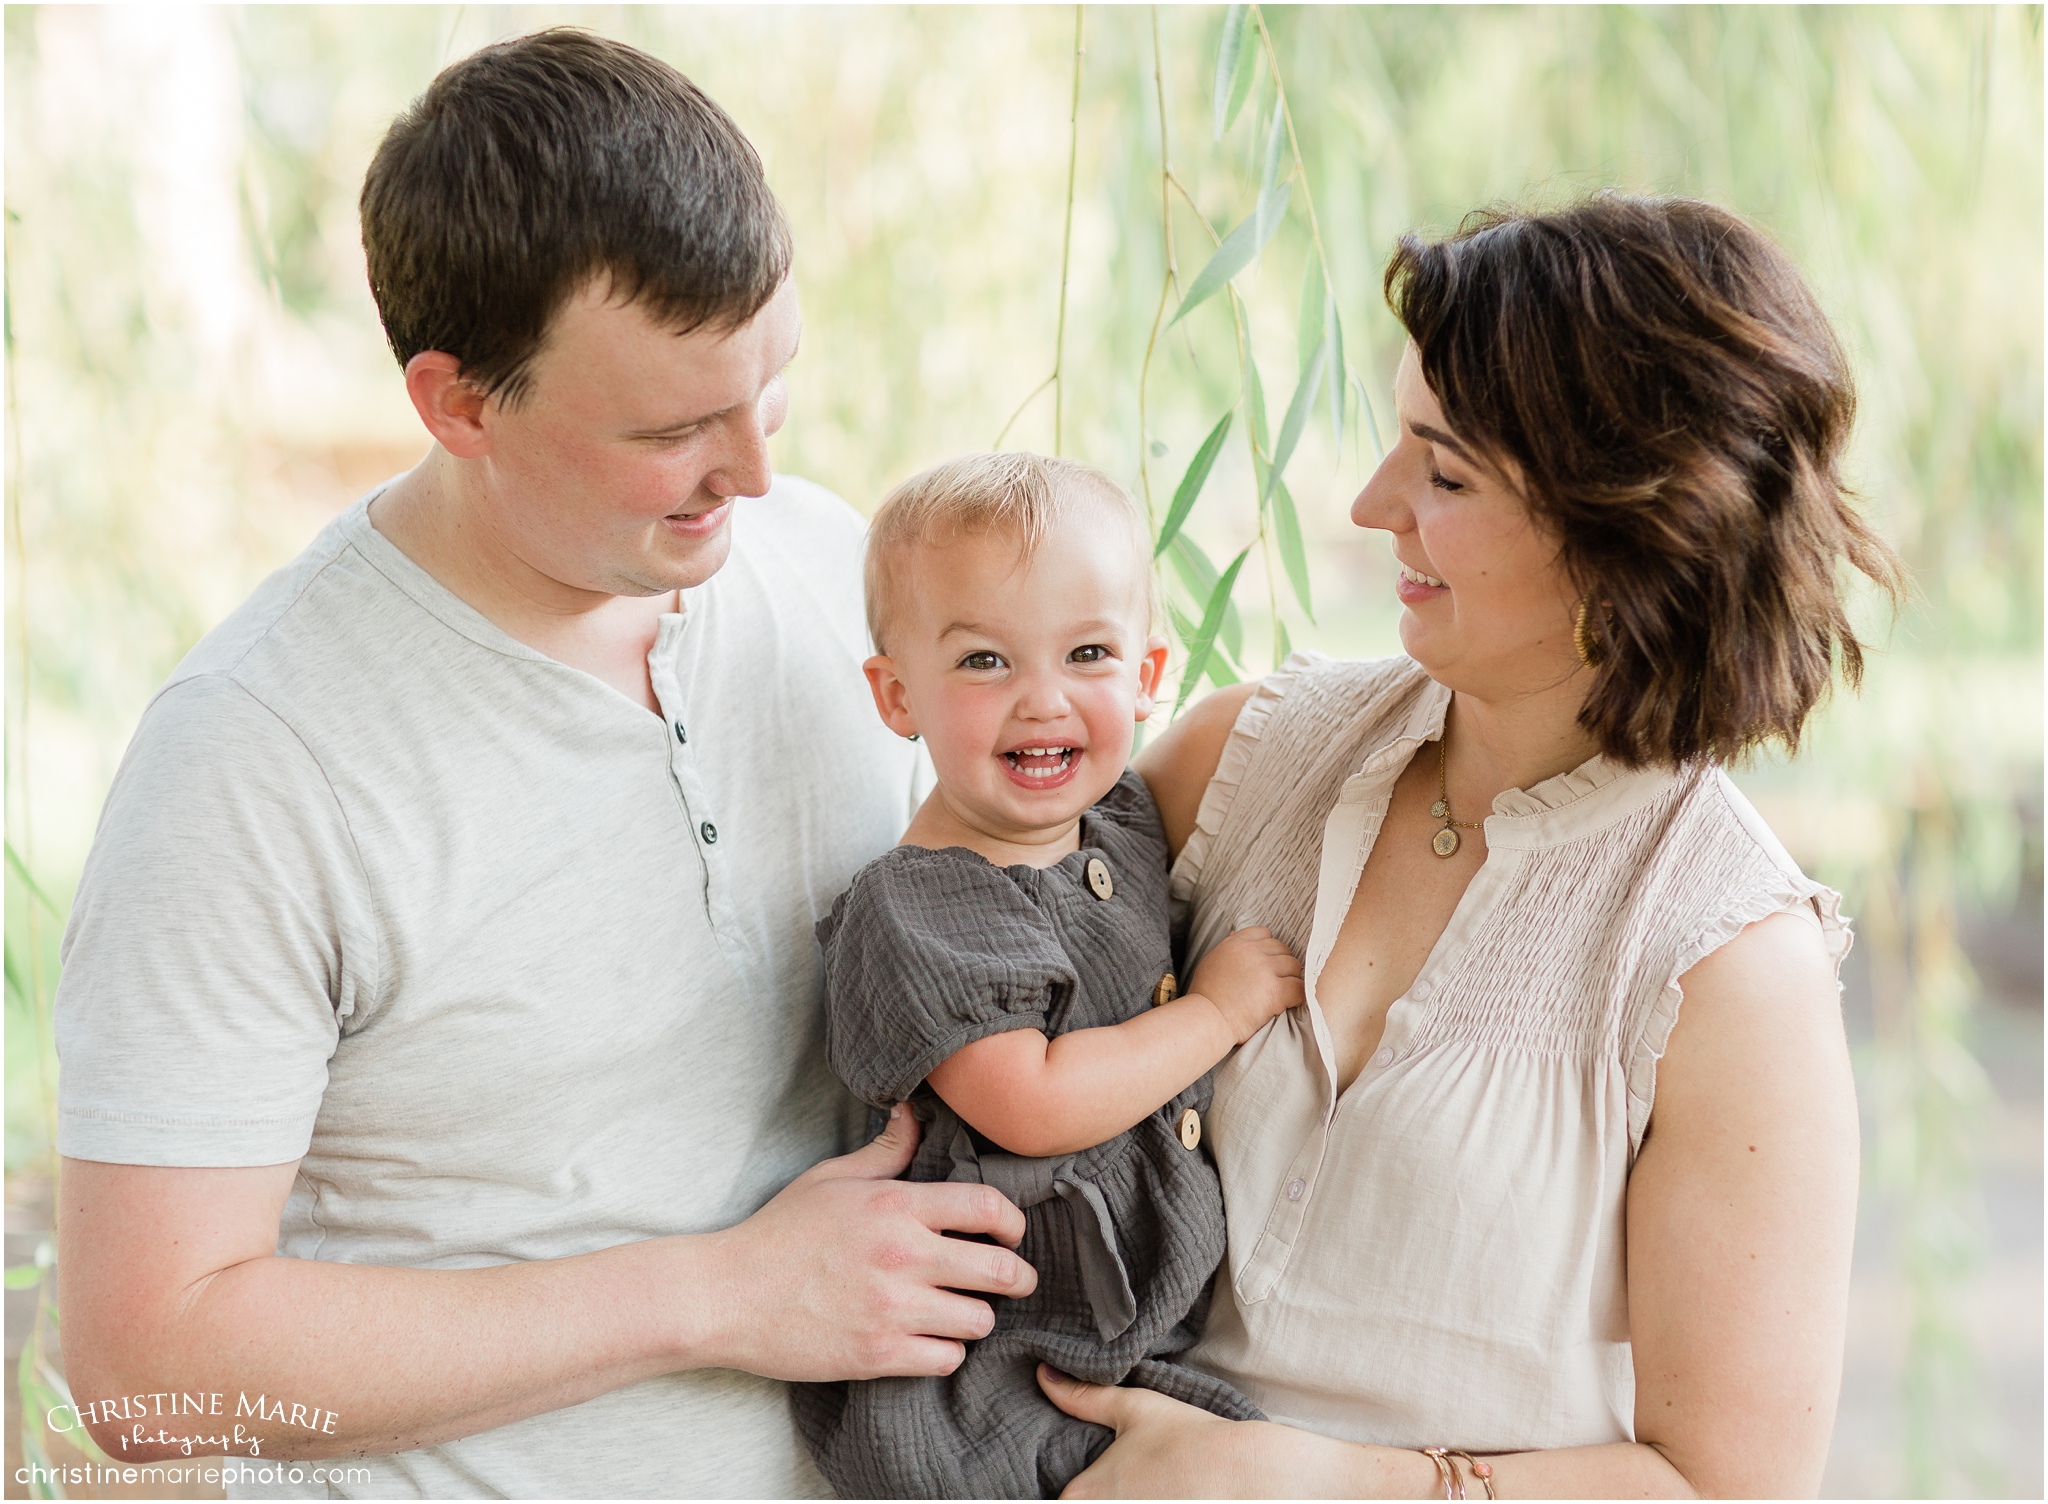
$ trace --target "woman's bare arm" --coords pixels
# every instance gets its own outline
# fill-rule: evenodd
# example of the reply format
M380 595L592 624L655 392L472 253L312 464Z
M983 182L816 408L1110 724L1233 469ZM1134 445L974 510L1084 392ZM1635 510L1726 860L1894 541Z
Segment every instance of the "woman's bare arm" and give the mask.
M1636 1430L1704 1494L1813 1495L1819 1487L1839 1394L1859 1166L1857 1111L1835 980L1816 926L1796 914L1766 919L1699 963L1683 979L1685 999L1660 1070L1650 1131L1631 1178L1628 1207L1629 1295L1637 1387Z
M1156 741L1146 746L1133 763L1150 789L1162 815L1171 854L1176 858L1194 829L1203 795L1216 769L1238 715L1258 685L1245 683L1215 691L1197 702Z
M1812 1496L1818 1489L1838 1398L1858 1169L1856 1109L1834 978L1816 928L1795 914L1758 922L1683 976L1684 1003L1660 1068L1651 1131L1631 1177L1628 1202L1628 1291L1635 1372L1637 1442L1491 1457L1500 1497ZM1269 1423L1231 1423L1154 1393L1050 1381L1046 1390L1068 1413L1117 1428L1118 1440L1068 1488L1068 1496L1441 1496L1435 1465L1416 1452L1353 1444Z

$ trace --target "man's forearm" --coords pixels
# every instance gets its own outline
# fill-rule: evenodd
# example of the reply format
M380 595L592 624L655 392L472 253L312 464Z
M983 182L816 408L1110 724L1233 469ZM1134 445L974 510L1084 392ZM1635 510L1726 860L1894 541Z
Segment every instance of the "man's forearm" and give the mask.
M66 1320L74 1393L82 1408L103 1397L160 1393L225 1396L220 1416L153 1416L141 1422L106 1417L90 1429L110 1455L145 1461L180 1455L185 1436L240 1438L242 1444L204 1448L245 1452L253 1439L264 1456L311 1458L379 1453L430 1445L583 1401L629 1382L703 1363L714 1250L706 1238L662 1238L569 1258L459 1271L422 1271L264 1256L212 1273L155 1315L141 1314L121 1341L95 1341L90 1321Z
M65 1159L59 1185L59 1276L67 1368L82 1420L109 1454L139 1462L220 1450L306 1459L424 1447L579 1402L647 1377L684 1368L725 1367L792 1381L949 1373L994 1320L989 1304L962 1291L1021 1297L1035 1288L1035 1273L1010 1250L1023 1235L1023 1214L987 1186L900 1183L917 1141L915 1118L898 1106L884 1135L862 1149L811 1168L744 1222L718 1232L649 1239L577 1256L460 1271L415 1270L276 1257L280 1211L298 1170L295 1164L228 1169L157 1168Z

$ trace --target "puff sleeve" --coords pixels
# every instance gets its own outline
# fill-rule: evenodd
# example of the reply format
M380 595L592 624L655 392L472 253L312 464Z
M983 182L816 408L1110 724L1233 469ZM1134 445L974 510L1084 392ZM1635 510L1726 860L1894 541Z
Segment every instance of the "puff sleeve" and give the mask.
M856 1096L881 1107L907 1098L939 1063L975 1040L1013 1029L1044 1029L1058 999L1077 984L1073 965L1044 913L1005 874L971 853L901 846L863 869L817 930L824 952L828 1064Z

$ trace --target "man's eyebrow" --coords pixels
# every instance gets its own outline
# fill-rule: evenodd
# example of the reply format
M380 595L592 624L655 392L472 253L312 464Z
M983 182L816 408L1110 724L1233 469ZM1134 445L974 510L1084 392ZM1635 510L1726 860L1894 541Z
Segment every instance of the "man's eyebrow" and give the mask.
M696 416L683 418L668 424L646 429L627 431L626 438L650 438L659 437L719 419L747 404L735 403L726 408ZM802 329L800 325L798 332L797 341L778 373L792 362L801 347Z
M647 438L658 437L705 424L737 409L740 404L734 404L726 408L697 416L683 418L667 424L645 429L628 430L626 438Z
M1479 464L1478 459L1466 446L1453 435L1429 425L1411 422L1408 426L1414 435L1426 441L1440 445L1470 463Z

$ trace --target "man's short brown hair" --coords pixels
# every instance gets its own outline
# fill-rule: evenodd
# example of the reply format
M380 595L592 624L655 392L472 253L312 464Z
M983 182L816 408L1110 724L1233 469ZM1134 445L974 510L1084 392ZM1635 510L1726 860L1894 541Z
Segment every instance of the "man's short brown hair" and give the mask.
M752 147L727 115L674 68L634 48L574 28L556 28L485 48L444 70L389 130L366 175L359 208L370 283L391 346L402 367L423 350L452 354L472 387L516 403L554 313L586 283L606 277L613 293L676 330L742 325L772 297L790 268L790 234Z
M1628 765L1733 759L1771 740L1795 750L1805 718L1824 695L1837 662L1850 685L1859 683L1864 651L1844 610L1845 563L1897 596L1903 581L1897 558L1853 509L1838 467L1855 412L1847 361L1815 298L1785 252L1737 215L1703 202L1608 192L1556 211L1479 210L1442 241L1404 235L1385 270L1385 296L1417 346L1422 372L1453 428L1482 452L1519 469L1524 501L1559 540L1563 565L1582 596L1596 665L1579 721L1607 755Z

